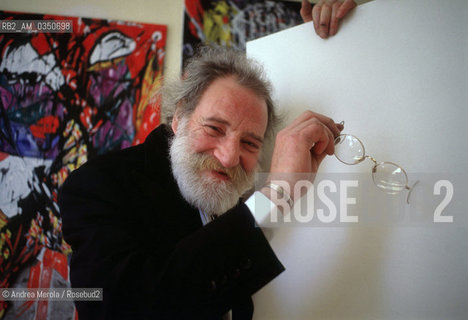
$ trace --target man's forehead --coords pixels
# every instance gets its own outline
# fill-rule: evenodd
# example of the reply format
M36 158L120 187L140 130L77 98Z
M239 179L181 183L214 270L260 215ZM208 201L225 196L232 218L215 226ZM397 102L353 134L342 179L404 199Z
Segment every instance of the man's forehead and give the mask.
M258 126L263 127L263 123L265 127L259 130L255 130L257 135L263 136L268 121L268 113L266 100L260 95L252 89L242 85L233 77L227 77L215 80L204 92L201 97L195 108L194 113L207 117L216 117L221 121L228 121L232 124L241 120L253 122Z

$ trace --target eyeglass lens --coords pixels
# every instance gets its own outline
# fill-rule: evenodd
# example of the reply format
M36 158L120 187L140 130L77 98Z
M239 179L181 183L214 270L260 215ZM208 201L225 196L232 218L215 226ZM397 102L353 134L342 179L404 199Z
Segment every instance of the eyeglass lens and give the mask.
M348 134L342 134L335 139L335 156L343 163L351 165L356 164L364 160L365 156L365 151L364 147L360 141L360 140L353 136Z
M386 191L390 194L395 194L405 189L407 185L408 181L407 176L404 170L400 167L395 164L388 162L384 162L377 164L373 167L372 172L373 179L376 186Z
M371 158L375 163L372 172L373 180L376 186L384 190L390 194L395 194L407 188L408 179L404 170L396 164L389 162L376 162ZM353 165L362 161L366 158L365 149L361 141L355 136L347 134L342 134L335 139L335 155L337 159L346 164Z

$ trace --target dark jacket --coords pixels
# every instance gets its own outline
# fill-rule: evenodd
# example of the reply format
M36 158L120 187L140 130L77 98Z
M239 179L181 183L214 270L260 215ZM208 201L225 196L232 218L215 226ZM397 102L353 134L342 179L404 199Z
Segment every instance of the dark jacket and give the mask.
M62 187L59 198L65 240L71 245L73 252L70 264L72 286L76 288L103 288L103 302L76 302L80 320L89 319L215 319L233 308L233 319L251 319L253 310L251 296L284 270L246 206L240 202L237 206L203 228L198 210L187 203L182 197L171 172L168 156L168 141L173 133L166 125L161 125L151 133L143 144L123 150L94 158L72 173Z

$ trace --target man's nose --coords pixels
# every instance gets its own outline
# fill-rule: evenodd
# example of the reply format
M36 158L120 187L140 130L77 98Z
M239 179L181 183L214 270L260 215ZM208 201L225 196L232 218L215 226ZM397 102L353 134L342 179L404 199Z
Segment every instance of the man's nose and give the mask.
M226 168L231 168L239 165L240 161L240 146L239 142L234 139L226 139L218 144L215 150L214 155L222 165Z

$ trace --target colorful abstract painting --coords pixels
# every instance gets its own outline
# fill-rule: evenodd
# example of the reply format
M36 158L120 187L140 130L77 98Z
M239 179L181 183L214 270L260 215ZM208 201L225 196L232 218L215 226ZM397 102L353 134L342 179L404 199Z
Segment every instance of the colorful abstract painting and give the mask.
M246 0L185 0L184 30L183 49L183 57L184 61L193 55L196 47L202 44L214 43L223 46L245 49L246 42L299 24L303 22L299 13L301 5L299 2L284 1Z
M166 26L153 24L10 12L0 12L0 20L72 20L74 31L66 33L0 33L0 287L7 288L17 285L48 287L68 284L67 258L71 248L64 242L61 231L61 221L57 200L58 190L70 172L96 155L144 142L146 135L160 123L160 111L156 91L161 86L166 37ZM33 303L16 304L0 300L0 318L18 316L22 319L50 319L49 314L61 315L60 319L73 319L73 314L63 315L65 305Z

